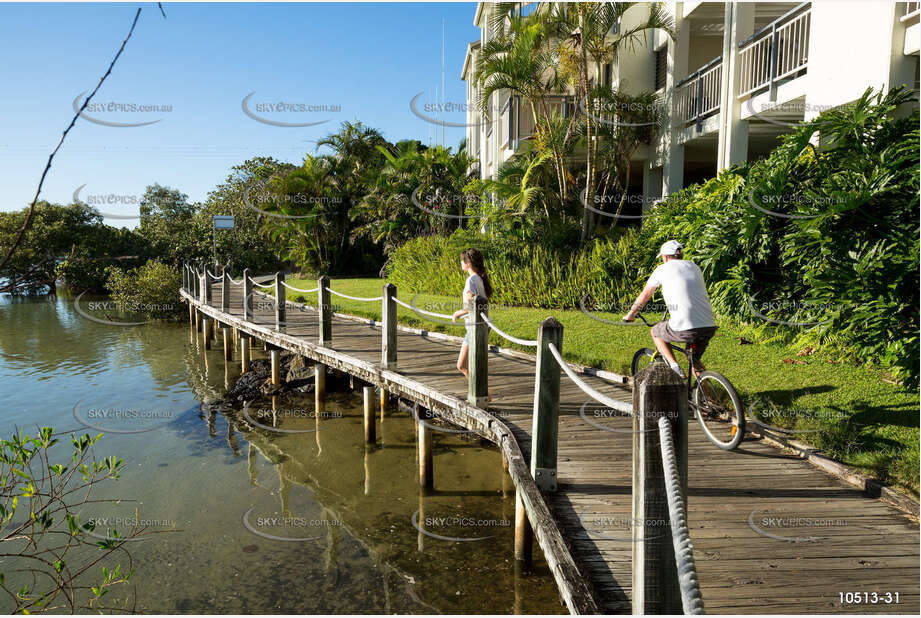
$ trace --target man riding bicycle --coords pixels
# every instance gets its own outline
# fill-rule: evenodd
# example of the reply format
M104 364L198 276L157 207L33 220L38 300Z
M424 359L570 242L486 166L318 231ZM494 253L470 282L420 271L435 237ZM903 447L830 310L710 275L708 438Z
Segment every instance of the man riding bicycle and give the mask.
M699 360L717 329L702 273L699 267L692 262L683 259L683 246L676 240L669 240L662 245L658 256L664 261L652 273L645 287L622 320L632 322L654 294L657 288L662 287L662 294L671 317L658 323L651 328L651 336L659 353L679 376L686 377L683 371L676 361L670 343L687 342L694 351L694 371L696 376L704 369Z

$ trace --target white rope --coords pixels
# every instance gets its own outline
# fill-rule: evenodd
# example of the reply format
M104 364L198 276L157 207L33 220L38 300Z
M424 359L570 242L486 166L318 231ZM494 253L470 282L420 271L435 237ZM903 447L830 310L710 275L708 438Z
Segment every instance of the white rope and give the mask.
M382 297L365 298L361 297L355 297L351 296L335 291L328 287L324 288L331 293L341 297L357 301L362 301L371 302L378 301L382 300Z
M237 281L232 278L233 277L228 276L229 281L233 284L237 285L241 285L243 283L243 279L241 277L241 280Z
M486 315L481 313L483 319L490 327L493 330L501 336L510 341L525 346L535 347L540 343L536 340L526 340L517 338L506 333L501 330L492 323Z
M309 290L296 288L290 285L283 281L282 280L282 285L287 288L293 291L305 293L310 293L317 292L319 288L317 287Z
M690 538L687 519L685 515L686 507L681 485L671 426L667 418L660 417L658 423L660 438L660 447L663 466L665 491L667 499L671 532L679 583L679 588L684 614L705 614L693 552L694 548Z
M440 318L453 321L453 315L449 315L436 313L423 310L404 302L397 298L392 299L398 304L419 314L426 315L433 317Z
M595 390L580 379L562 357L560 353L554 344L549 343L548 348L560 366L566 374L581 390L600 403L610 408L627 414L631 416L633 413L632 404L613 399Z
M211 274L210 272L208 273L211 277L213 281L214 280L217 281L222 279L222 277L223 276Z
M250 276L249 280L252 284L258 287L268 289L266 288L270 288L274 286L274 282L273 282L266 284L261 284L256 281L251 277Z

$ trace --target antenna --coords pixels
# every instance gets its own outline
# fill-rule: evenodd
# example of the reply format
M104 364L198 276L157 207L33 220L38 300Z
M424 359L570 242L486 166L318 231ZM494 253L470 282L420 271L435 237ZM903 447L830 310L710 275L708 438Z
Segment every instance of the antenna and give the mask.
M445 119L444 112L446 100L445 99L446 94L445 89L445 19L443 16L442 24L443 28L442 53L442 70L441 74L442 78L442 147L444 147L445 141Z

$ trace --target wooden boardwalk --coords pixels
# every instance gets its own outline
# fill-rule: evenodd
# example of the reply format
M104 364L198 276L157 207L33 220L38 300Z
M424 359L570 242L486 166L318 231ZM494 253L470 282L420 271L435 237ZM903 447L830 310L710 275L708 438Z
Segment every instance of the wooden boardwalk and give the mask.
M919 537L917 524L899 511L797 458L749 437L736 452L725 452L712 446L692 420L689 443L688 518L706 613L919 613ZM544 553L560 535L602 613L629 613L631 570L631 420L605 412L564 375L561 382L558 469L559 491L543 495L553 519L534 527ZM460 339L401 327L398 339L398 370L381 371L381 324L340 315L333 318L332 347L317 347L318 313L289 302L284 333L276 333L272 308L258 301L251 322L242 322L242 286L231 285L230 311L220 312L221 285L215 283L211 305L204 305L182 294L206 315L270 343L299 353L432 409L448 420L498 442L486 427L494 422L466 403L466 382L455 368ZM534 360L492 352L489 356L489 413L512 431L525 461L529 461L534 382ZM616 399L632 402L630 387L583 374L590 386ZM553 571L561 587L573 577L564 560ZM859 603L842 603L841 593L861 593ZM507 457L519 449L501 445Z

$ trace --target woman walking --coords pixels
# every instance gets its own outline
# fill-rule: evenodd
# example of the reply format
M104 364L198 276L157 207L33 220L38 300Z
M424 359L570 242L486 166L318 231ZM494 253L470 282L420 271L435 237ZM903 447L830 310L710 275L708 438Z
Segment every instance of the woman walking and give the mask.
M463 308L455 312L451 318L454 322L470 313L471 304L478 295L489 299L493 291L484 264L481 252L473 248L469 248L461 252L460 259L460 268L469 275L466 280L462 296ZM457 368L463 375L469 379L468 370L468 356L469 344L474 331L473 325L468 323L466 327L466 332L457 363Z

